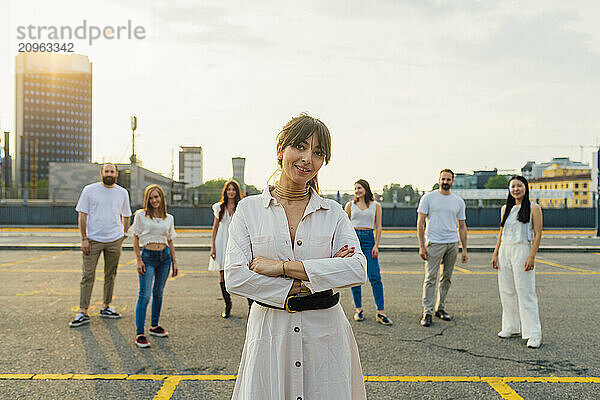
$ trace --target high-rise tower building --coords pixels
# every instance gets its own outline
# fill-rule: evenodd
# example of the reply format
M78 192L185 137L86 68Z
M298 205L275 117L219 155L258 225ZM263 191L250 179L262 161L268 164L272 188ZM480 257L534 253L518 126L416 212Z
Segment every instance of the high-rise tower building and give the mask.
M180 146L181 148L179 155L179 181L184 182L187 187L195 187L203 184L203 151L201 146Z
M15 77L15 132L16 136L15 163L13 178L16 185L22 187L48 177L49 162L91 162L92 146L92 65L87 56L74 54L70 55L50 53L20 53L16 56Z
M233 177L240 185L244 194L246 188L244 175L245 173L245 163L246 159L242 157L234 157L232 159Z

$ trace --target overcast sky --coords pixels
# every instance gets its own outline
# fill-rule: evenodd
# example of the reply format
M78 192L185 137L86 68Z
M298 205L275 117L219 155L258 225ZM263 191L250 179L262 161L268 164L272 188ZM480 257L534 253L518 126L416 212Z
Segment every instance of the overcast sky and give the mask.
M581 160L581 145L596 145L600 139L600 117L598 111L600 88L600 9L594 1L358 1L140 1L44 1L0 0L0 129L14 131L14 60L18 46L17 27L21 25L82 25L113 26L131 23L145 27L145 40L98 40L90 46L85 40L73 40L77 53L87 55L93 63L93 160L125 162L130 154L129 116L134 113L139 118L136 150L145 167L168 175L173 152L177 175L177 150L179 145L201 145L205 155L204 180L231 176L231 156L246 156L246 182L262 187L275 168L275 135L291 117L305 111L325 121L332 134L332 161L319 172L322 189L351 189L355 180L365 177L376 189L390 183L412 184L422 189L430 189L440 169L448 167L460 173L485 168L518 169L528 160L545 161L556 155ZM583 148L583 162L590 162L592 148Z

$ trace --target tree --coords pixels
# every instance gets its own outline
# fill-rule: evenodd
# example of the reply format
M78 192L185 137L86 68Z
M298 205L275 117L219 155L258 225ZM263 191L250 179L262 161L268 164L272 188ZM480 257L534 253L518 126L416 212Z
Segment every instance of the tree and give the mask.
M253 185L248 185L250 184L246 185L246 196L254 195L257 194L261 194L259 193L263 192Z
M41 179L37 181L35 187L32 182L29 182L27 186L29 190L29 197L33 199L47 199L48 195L49 179Z
M435 183L432 188L432 191L440 189L439 188L439 183Z
M484 189L506 189L508 186L508 177L505 175L497 175L489 178L487 182L484 187L486 188Z
M203 184L189 189L194 193L197 192L198 194L198 199L196 204L212 204L219 201L221 198L223 187L227 180L223 178L220 178L207 181Z
M418 191L413 188L412 185L406 185L402 186L401 184L393 183L389 185L385 185L383 188L383 201L392 203L394 200L394 193L396 196L396 203L406 203L407 196L409 199L408 203L410 204L417 203L420 198Z

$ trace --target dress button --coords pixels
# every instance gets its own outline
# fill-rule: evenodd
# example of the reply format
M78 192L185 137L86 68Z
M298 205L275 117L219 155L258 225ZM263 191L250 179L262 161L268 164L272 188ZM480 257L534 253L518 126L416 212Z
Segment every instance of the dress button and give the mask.
M300 361L296 361L295 365L297 366L295 367L300 367L301 366L301 362Z
M295 327L294 330L294 332L299 332L300 330L300 328L299 327Z
M300 240L298 240L297 243L297 245L301 246L302 245L302 241Z

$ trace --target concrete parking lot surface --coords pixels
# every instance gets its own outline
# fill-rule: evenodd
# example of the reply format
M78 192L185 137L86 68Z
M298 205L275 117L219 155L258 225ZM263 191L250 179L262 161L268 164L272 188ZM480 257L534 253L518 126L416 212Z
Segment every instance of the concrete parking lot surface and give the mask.
M4 322L0 353L0 398L31 399L225 399L230 397L244 339L247 308L245 299L234 297L233 315L228 321L219 317L222 307L217 273L207 272L208 251L188 251L177 254L181 275L167 281L161 323L171 333L168 338L149 337L150 349L138 349L133 342L135 332L134 317L138 286L134 254L130 251L123 251L115 289L114 307L123 315L120 320L105 320L98 316L102 293L103 263L99 262L91 309L91 324L74 329L67 326L78 308L81 253L77 251L0 251L0 305ZM544 338L541 349L527 349L522 338L500 339L495 335L500 329L500 306L496 273L489 265L490 253L473 253L469 263L457 265L447 303L447 311L455 317L450 323L435 318L433 327L424 328L419 325L423 265L416 253L384 252L381 257L387 312L395 323L391 327L375 323L373 300L368 283L363 292L366 321L352 321L353 308L350 289L342 289L342 304L350 320L359 346L368 397L372 399L520 399L596 399L600 390L600 325L596 310L600 280L600 254L542 253L538 258L536 280Z

